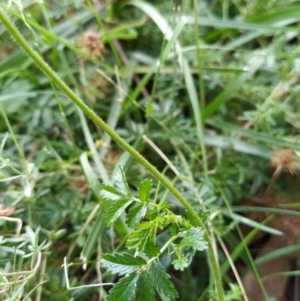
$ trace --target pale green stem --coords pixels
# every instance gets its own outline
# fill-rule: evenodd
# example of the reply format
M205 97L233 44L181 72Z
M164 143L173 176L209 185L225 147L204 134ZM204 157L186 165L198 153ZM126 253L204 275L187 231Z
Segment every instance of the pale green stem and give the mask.
M167 249L169 245L179 237L179 235L174 235L176 236L172 236L167 242L160 250L161 255L166 249Z
M196 222L201 228L206 229L204 224L193 208L180 192L147 160L141 155L113 130L92 110L63 82L61 78L56 74L36 51L34 51L10 20L6 17L2 9L0 9L0 19L11 35L16 41L18 45L22 47L25 52L32 58L36 65L40 67L43 72L74 102L87 116L125 150L129 153L149 171L161 182L166 186L181 203L185 208L193 217ZM217 293L219 301L225 301L224 296L220 273L216 259L214 254L211 240L206 230L204 237L208 244L208 255L214 275Z
M159 258L160 255L167 249L169 245L179 237L178 235L174 235L176 236L172 236L160 250L159 256L158 254L156 257L152 257L147 263L147 266L154 261Z

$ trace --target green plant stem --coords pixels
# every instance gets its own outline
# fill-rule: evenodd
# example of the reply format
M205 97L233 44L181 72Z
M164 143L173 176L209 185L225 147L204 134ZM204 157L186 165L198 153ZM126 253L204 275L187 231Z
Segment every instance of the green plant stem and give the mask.
M147 266L153 262L154 261L158 259L161 254L163 254L163 253L169 246L169 245L179 237L178 235L174 235L176 236L172 236L160 250L159 256L158 254L156 257L152 257L147 263Z
M24 153L19 144L16 138L10 123L8 119L4 109L1 103L0 104L0 111L2 114L7 127L11 137L13 141L21 159L21 163L25 173L28 179L30 178L30 173L29 173L27 165L26 160ZM11 168L19 174L21 174L20 172L11 166ZM0 12L1 14L1 10Z
M169 245L179 237L179 235L174 235L176 236L172 236L167 242L160 250L161 255L169 246Z
M129 153L149 171L161 182L165 185L182 204L193 217L199 226L205 229L205 225L204 224L193 208L180 192L148 161L133 148L113 130L92 110L68 87L62 80L49 66L37 52L33 50L17 29L0 8L0 19L11 35L16 41L18 45L22 47L25 52L32 58L36 65L40 67L43 72L83 111L89 118L112 138L116 142ZM215 280L215 283L219 301L225 301L219 268L215 257L210 237L206 230L204 237L208 244L208 254Z

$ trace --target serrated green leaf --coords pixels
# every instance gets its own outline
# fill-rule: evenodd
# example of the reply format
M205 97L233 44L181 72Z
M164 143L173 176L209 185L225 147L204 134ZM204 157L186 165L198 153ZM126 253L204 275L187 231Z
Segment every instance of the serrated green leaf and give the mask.
M134 200L126 198L125 199L121 199L117 201L111 203L111 205L108 209L105 215L105 223L109 225L116 221L117 219L133 201Z
M177 270L181 270L182 271L189 265L189 261L188 258L187 258L183 256L180 257L172 261L172 265L173 264L175 269Z
M143 252L150 258L155 257L159 255L160 255L160 250L153 242L149 241L146 244Z
M168 275L163 267L158 260L155 260L151 265L149 269L149 273L150 277L151 278L156 290L160 293L164 295L172 300L176 299L178 296L178 294L175 288L173 283L169 280L170 276Z
M172 236L176 236L180 231L180 228L178 224L173 223L170 227L169 230Z
M183 247L179 245L173 244L170 249L174 249L169 252L172 253L172 265L173 263L175 269L183 270L190 265L193 259L196 252L196 249L193 248L189 246L190 247Z
M140 269L143 266L147 264L147 263L143 258L139 257L135 257L132 255L127 253L119 254L121 253L116 253L114 254L106 254L102 255L101 261L102 267L106 268L106 269L115 274L124 275L133 273Z
M185 211L186 217L186 218L192 226L197 227L198 224L197 223L194 217L189 211Z
M139 199L143 202L148 204L150 199L150 194L152 186L152 181L149 179L145 179L140 185L138 191Z
M126 177L123 170L121 165L120 165L117 170L115 174L115 179L114 177L115 183L114 181L114 186L117 190L118 191L124 195L131 196L132 196L132 194L129 187L127 183Z
M123 197L127 195L124 195L117 190L113 187L109 185L103 184L102 183L102 188L100 191L100 198L106 201L116 201L120 199L121 198L125 198Z
M109 294L106 300L109 301L131 301L135 300L135 294L138 277L138 275L136 274L132 274L128 276L123 278L116 284L113 287L109 292Z
M151 220L155 219L158 215L158 213L157 209L152 209L154 210L148 210L146 215L147 219Z
M197 250L201 251L207 248L207 242L203 238L204 231L200 228L192 228L186 231L179 232L178 236L183 238L179 244L172 244L170 247L170 252L172 255L172 263L175 269L182 270L189 266L192 261L196 251Z
M209 211L203 211L201 208L198 213L198 215L204 224L209 216L210 216L211 212L212 211L207 210Z
M184 237L181 241L179 245L182 248L187 247L191 247L197 250L201 251L207 249L207 243L203 238L204 231L200 228L193 228L183 232L179 235L182 237Z
M161 204L159 208L160 208L160 211L167 211L175 206L171 205L173 204L164 203L162 204Z
M162 229L170 223L168 220L161 216L157 216L154 220L153 222L157 225L158 228Z
M144 251L145 247L147 243L151 242L155 245L156 226L154 223L150 222L145 222L141 224L139 224L136 228L136 230L128 235L127 243L127 247L130 249L135 249L138 251Z
M136 294L136 301L155 301L155 291L153 283L148 273L149 272L142 272L139 276L137 283Z
M147 211L147 206L146 206L143 204L139 204L131 209L127 215L127 223L129 227L133 227L138 224L145 215Z

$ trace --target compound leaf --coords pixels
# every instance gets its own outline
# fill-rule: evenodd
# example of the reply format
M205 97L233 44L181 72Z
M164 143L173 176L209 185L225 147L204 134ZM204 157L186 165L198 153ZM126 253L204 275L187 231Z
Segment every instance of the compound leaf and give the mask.
M109 225L116 221L118 218L132 202L134 200L126 198L124 199L119 199L118 201L112 202L110 206L106 212L105 217L105 223Z
M102 267L106 268L106 269L115 274L124 275L133 273L140 269L143 266L147 264L147 263L143 258L139 257L135 257L132 255L127 253L119 254L121 253L116 253L114 254L106 254L102 255L101 261Z
M153 242L151 243L155 244L156 226L154 223L150 222L145 222L141 224L139 224L136 228L136 230L128 235L127 243L127 247L130 249L135 249L138 251L142 251L146 248L145 247L148 242Z
M147 206L146 206L143 204L139 204L131 209L127 215L127 223L129 227L133 227L136 226L145 215L147 211Z
M196 249L193 248L189 246L190 247L182 247L179 245L173 245L172 260L172 265L173 263L175 269L183 271L184 269L190 265L196 252Z
M190 229L181 233L180 236L183 237L179 245L182 248L187 247L191 247L197 250L201 251L207 249L207 243L203 238L204 231L200 228L194 228Z
M123 278L117 283L116 283L110 291L108 297L105 299L108 301L131 301L135 300L135 294L137 282L139 276L135 273Z
M149 203L150 198L150 194L152 186L152 181L149 179L145 179L140 185L138 191L139 199L143 202L147 204Z
M172 265L173 264L175 269L178 270L179 270L183 271L189 264L189 259L187 257L181 256L176 259L172 261Z

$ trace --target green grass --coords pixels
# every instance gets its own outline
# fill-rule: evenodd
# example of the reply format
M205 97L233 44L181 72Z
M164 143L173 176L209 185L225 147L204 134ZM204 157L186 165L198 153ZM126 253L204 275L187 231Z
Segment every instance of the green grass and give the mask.
M241 284L232 274L223 246L238 246L230 255L233 263L239 262L257 271L256 264L298 251L299 245L288 246L255 261L248 247L258 229L278 236L278 231L266 223L258 223L244 216L245 212L266 211L272 214L299 214L291 209L249 207L241 206L240 200L265 193L268 188L288 199L289 190L284 175L272 181L274 169L268 165L278 150L289 149L295 153L294 170L298 170L299 138L299 33L300 5L295 1L254 1L246 6L246 1L108 1L94 6L93 1L27 1L0 3L0 9L18 29L26 41L63 81L65 86L28 56L19 43L13 40L4 24L0 23L0 204L4 208L13 207L15 211L10 217L0 209L0 289L7 300L107 300L107 290L96 285L100 282L117 282L118 278L100 267L101 254L125 250L127 235L130 231L123 215L109 228L103 223L108 205L100 197L101 183L113 185L118 166L122 165L130 187L134 193L145 178L153 179L154 186L151 196L157 204L171 203L175 214L184 216L187 208L210 213L206 227L218 256L226 300L234 300L242 288L231 284ZM198 252L190 266L182 272L173 268L167 255L161 255L161 263L170 274L182 300L207 300L214 295L214 271L205 252ZM83 51L78 40L86 31L97 28L106 49L103 60L92 57ZM65 257L72 263L68 271L70 287L85 287L68 291L62 265ZM157 244L162 247L171 234L164 228L157 235ZM163 177L144 162L144 157L170 181L166 189ZM244 237L239 228L245 223L254 230ZM134 150L122 151L122 147L130 144ZM117 140L116 132L126 141ZM290 202L298 203L298 198L292 198ZM165 296L160 296L162 300L171 300ZM84 263L87 270L80 269ZM87 104L91 111L84 109Z

